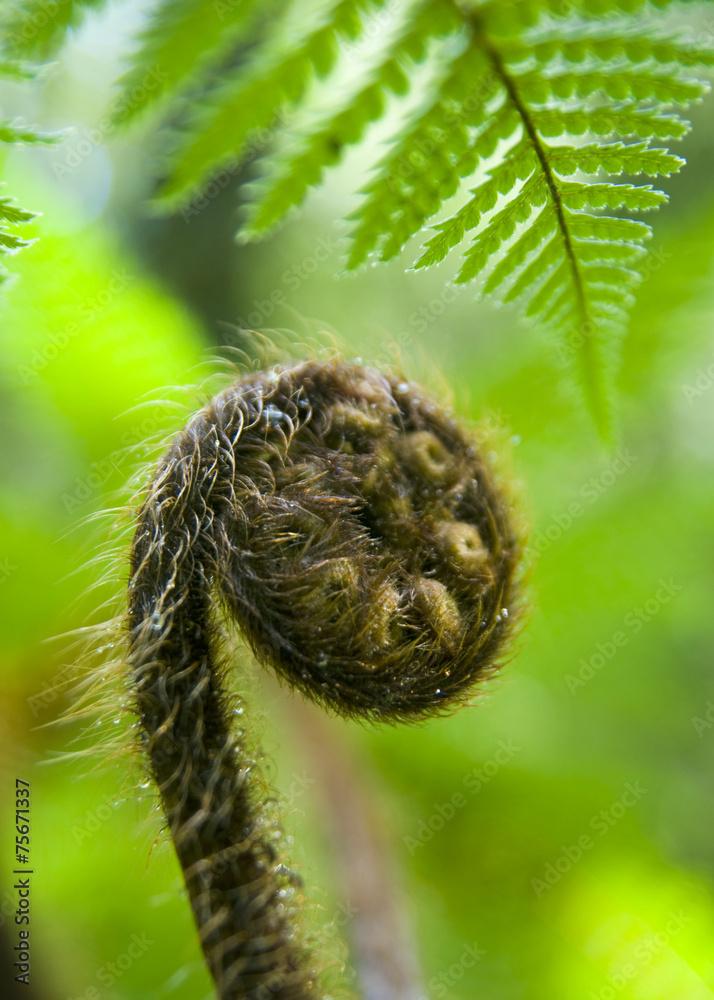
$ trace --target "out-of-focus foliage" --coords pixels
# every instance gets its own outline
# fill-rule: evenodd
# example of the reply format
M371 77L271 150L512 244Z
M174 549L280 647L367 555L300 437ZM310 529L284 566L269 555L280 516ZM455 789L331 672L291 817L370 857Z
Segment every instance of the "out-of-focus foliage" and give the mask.
M162 179L158 204L187 210L252 156L262 161L264 178L248 193L249 216L238 232L243 240L262 235L280 221L375 123L387 122L387 151L375 168L355 212L348 267L355 268L373 256L390 261L458 194L461 202L455 213L434 224L414 267L437 265L467 240L455 282L466 283L488 272L482 291L520 302L526 315L578 348L569 352L600 433L611 433L610 399L620 343L642 274L640 266L651 227L620 214L648 212L668 199L650 184L612 183L612 177L668 177L685 162L667 151L666 142L683 138L690 124L676 112L701 99L708 88L701 71L714 65L714 47L662 24L664 9L684 17L685 0L488 0L461 4L451 0L347 0L220 3L204 0L169 0L153 8L107 119L113 127L134 120L142 111L159 109L167 126L157 172ZM84 6L69 3L45 13L35 2L7 6L5 50L9 56L52 50ZM399 123L392 121L395 108L406 111Z
M125 83L119 115L123 121L168 92L173 94L174 137L161 169L169 171L160 193L161 204L190 206L215 176L255 153L263 163L263 177L248 195L249 211L240 238L260 236L281 220L372 125L386 117L395 97L410 94L411 108L400 124L392 124L387 149L365 187L354 220L348 267L357 267L373 256L390 261L457 194L465 195L456 213L436 224L414 267L434 266L468 239L455 281L466 284L488 269L484 291L522 302L525 314L579 347L571 353L600 432L609 431L609 389L617 367L617 350L642 272L638 268L651 227L616 213L651 211L668 197L650 186L603 182L602 176L668 176L684 162L666 151L665 142L683 136L689 124L676 113L662 114L701 98L707 89L696 68L714 64L714 50L663 32L661 7L624 0L563 5L555 0L514 3L506 0L460 5L450 0L419 0L396 10L381 0L343 0L322 5L310 19L310 5L286 6L281 15L256 17L256 4L243 3L226 11L231 30L204 44L180 45L172 45L172 65L163 85L138 89L147 97L135 102L131 95L160 57L160 43L186 36L196 22L215 25L202 2L160 5ZM227 61L223 51L235 30L251 57ZM378 23L380 46L370 45L370 29Z
M714 127L703 114L681 150L690 163L684 178L672 182L672 206L654 226L619 380L623 411L621 443L603 454L558 364L575 345L548 350L514 311L474 304L468 288L445 288L439 272L404 273L397 261L344 278L343 243L332 219L355 178L349 162L298 224L230 259L237 306L223 317L230 324L292 327L296 341L313 339L322 322L334 326L345 353L383 364L402 363L407 379L423 379L440 395L451 385L455 409L476 421L487 413L510 444L498 458L517 475L530 529L529 620L517 654L480 704L418 728L331 727L358 760L390 834L414 930L426 997L512 1000L709 1000L714 994L714 797L714 683L711 672L714 536L712 502L714 391L714 194L709 186ZM6 177L19 198L45 214L26 226L30 237L44 234L12 262L19 278L4 295L0 320L0 594L2 598L2 843L15 839L9 805L15 776L31 780L33 793L33 984L46 1000L194 1000L211 995L179 875L141 768L111 749L127 739L111 710L96 725L78 721L47 727L71 702L64 671L76 654L70 641L46 639L97 620L119 607L126 573L119 550L115 574L97 589L87 589L107 567L88 560L107 553L107 518L86 521L96 512L125 503L132 471L156 449L145 442L182 423L190 398L175 387L200 382L209 370L204 351L219 342L218 328L203 329L181 301L181 282L170 285L152 275L139 215L141 137L106 148L103 138L80 157L78 142L98 124L107 96L84 85L102 74L90 54L97 35L73 40L73 71L61 63L52 82L22 114L50 129L77 122L80 132L55 149L12 149ZM235 677L259 720L251 724L295 840L295 863L316 905L311 919L329 951L350 900L343 899L316 793L321 778L304 750L289 696L260 684L241 653ZM186 256L215 200L171 231L163 253L205 282L200 259ZM0 933L13 937L11 882L2 881ZM223 338L253 357L250 338L231 325ZM202 244L209 271L232 248ZM100 746L76 760L65 754Z

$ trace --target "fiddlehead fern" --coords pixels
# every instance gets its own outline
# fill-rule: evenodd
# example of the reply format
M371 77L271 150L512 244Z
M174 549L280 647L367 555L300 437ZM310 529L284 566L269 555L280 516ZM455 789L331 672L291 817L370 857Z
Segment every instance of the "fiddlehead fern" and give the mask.
M205 954L221 998L298 998L320 995L312 961L293 927L296 898L289 872L281 865L271 828L264 819L242 734L232 732L230 704L216 647L216 612L219 608L242 629L258 659L312 699L345 716L389 720L419 719L446 710L465 700L476 682L493 671L513 627L514 578L520 546L507 507L474 441L444 410L417 388L358 364L332 359L243 376L199 412L162 458L141 508L133 542L128 621L128 665L143 741L184 875Z

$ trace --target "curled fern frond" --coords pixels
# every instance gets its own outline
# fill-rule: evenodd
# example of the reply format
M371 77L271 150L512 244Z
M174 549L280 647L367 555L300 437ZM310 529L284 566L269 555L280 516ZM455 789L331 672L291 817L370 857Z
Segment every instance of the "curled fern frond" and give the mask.
M689 127L679 111L706 93L703 72L714 64L714 51L664 30L656 9L680 9L686 0L498 0L413 0L396 11L386 0L327 0L319 5L274 6L269 25L248 29L253 3L236 6L231 31L241 24L249 56L229 58L223 40L200 58L213 68L193 91L186 87L200 59L185 34L201 5L197 0L159 7L155 28L162 38L151 43L151 29L127 86L171 37L178 38L170 89L175 86L173 147L162 167L165 180L158 200L169 207L189 201L223 165L256 155L264 160L261 180L251 186L242 238L260 236L300 203L329 168L407 96L409 109L389 139L356 210L348 266L354 269L371 256L391 260L457 195L464 203L437 225L414 266L433 266L459 248L464 255L455 280L470 281L485 273L485 291L523 302L527 312L573 346L590 406L601 428L607 424L607 386L614 352L637 281L637 266L592 271L593 240L610 260L624 242L628 259L634 263L650 227L600 212L646 212L664 202L665 194L628 180L635 176L666 177L683 165L664 145L684 137ZM330 109L316 112L316 94L330 92ZM608 178L625 174L627 184L613 184ZM377 43L369 25L378 23Z
M360 365L334 360L245 375L199 412L162 458L139 511L132 548L127 627L127 667L141 738L183 872L206 959L222 999L271 996L288 1000L321 995L313 958L302 945L296 926L296 881L282 864L243 734L236 732L217 639L221 617L237 623L259 660L313 700L347 717L392 721L426 718L463 704L478 681L492 674L513 631L516 568L521 550L508 505L472 437L420 389Z

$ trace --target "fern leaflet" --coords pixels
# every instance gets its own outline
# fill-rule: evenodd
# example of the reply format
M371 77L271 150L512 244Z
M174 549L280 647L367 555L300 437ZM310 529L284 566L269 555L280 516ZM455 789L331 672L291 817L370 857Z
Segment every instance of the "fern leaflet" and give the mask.
M35 218L37 213L23 209L16 205L13 199L7 196L0 196L0 256L12 254L32 242L15 233L15 227L28 222ZM13 120L0 120L0 144L9 145L18 144L29 145L53 143L57 137L19 124ZM31 79L34 74L31 68L15 61L0 62L0 78L4 77L13 80ZM4 283L9 275L7 269L0 263L0 284Z
M391 260L429 223L433 229L414 265L416 269L437 264L459 249L463 255L455 281L482 280L483 292L521 303L524 312L564 339L578 363L588 403L603 433L608 429L607 398L618 338L623 334L650 226L620 214L648 212L666 201L666 193L634 179L667 177L684 164L665 144L684 138L690 126L679 111L706 94L705 70L714 65L714 50L664 28L662 9L681 21L689 0L478 0L410 0L396 6L388 0L229 0L159 0L122 83L122 121L155 104L168 118L159 202L169 209L191 201L222 168L252 158L262 160L261 179L248 189L248 217L241 238L261 236L297 206L350 146L360 143L372 125L403 107L401 117L351 216L354 222L348 268L358 267L369 257ZM154 64L162 68L163 80L139 96L141 80ZM329 111L315 111L325 90L330 90ZM438 218L452 196L461 199L449 215ZM24 0L19 10L32 11L40 0Z

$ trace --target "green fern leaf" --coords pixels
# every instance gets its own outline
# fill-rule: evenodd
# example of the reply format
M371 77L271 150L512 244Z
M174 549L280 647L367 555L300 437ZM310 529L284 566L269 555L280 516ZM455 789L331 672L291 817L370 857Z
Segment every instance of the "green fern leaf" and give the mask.
M467 122L457 120L448 132L442 125L454 119L441 102L437 102L404 139L383 166L379 176L364 192L367 196L357 213L358 225L353 235L353 245L348 265L353 268L359 266L387 232L390 236L381 254L382 261L394 257L445 199L456 193L462 177L473 173L480 161L492 155L501 139L509 139L520 125L519 117L509 103L504 103L474 140L468 133L479 121L472 112ZM436 200L436 207L431 211L414 203L414 191L419 191L426 206Z
M664 65L669 64L690 68L714 65L714 53L711 49L644 36L633 35L633 23L630 19L608 25L608 35L576 33L574 37L553 35L546 40L534 41L531 45L515 44L506 46L504 52L510 66L532 60L542 66L559 57L565 62L579 64L591 58L608 64L620 58L625 64L638 65L653 62Z
M621 173L669 176L679 170L686 163L683 159L662 149L649 147L646 142L626 144L618 142L607 144L590 144L577 147L568 146L544 147L553 170L560 174L573 174L579 171L589 174L596 174L601 170L609 174L617 175Z
M10 197L0 197L0 256L14 253L33 242L18 235L14 230L15 226L31 221L38 214L18 207ZM54 143L60 137L56 134L49 134L18 124L14 121L4 120L0 122L0 143L33 145ZM8 279L8 273L5 267L0 264L0 285ZM22 68L23 78L32 74ZM14 66L9 75L14 76Z
M512 284L503 297L505 302L513 301L523 295L547 273L551 266L563 259L563 248L559 237L554 237L546 245L520 273L518 279Z
M598 263L609 259L626 263L634 263L646 255L646 249L637 243L610 241L598 238L586 238L574 236L573 242L579 259L585 265L592 263Z
M489 180L472 191L473 196L454 216L435 227L440 234L427 242L426 251L415 264L415 268L430 266L443 260L449 250L460 243L466 233L478 225L483 215L495 207L499 194L506 194L510 192L518 180L532 176L535 165L534 153L528 141L521 141L501 164L491 172ZM524 186L519 195L519 203L523 206L531 195L535 195L542 178L535 177L533 182ZM510 212L495 219L497 231L501 231L505 219L512 221Z
M532 117L533 123L541 136L548 138L565 134L581 136L587 133L603 137L616 134L623 137L636 136L646 139L682 139L690 129L689 123L675 115L664 115L649 109L633 109L630 104L618 107L596 108L546 108L535 111Z
M587 207L599 209L604 208L618 209L623 207L631 211L645 211L656 208L668 200L666 193L652 189L651 185L643 186L636 186L629 184L586 184L561 182L559 189L562 203L568 208L576 210Z
M169 208L192 197L224 165L257 155L262 175L247 191L248 220L241 237L259 237L302 201L347 148L363 140L373 123L386 120L396 98L408 92L409 108L387 139L385 153L362 189L362 200L351 217L354 223L348 268L358 267L372 254L389 261L427 224L433 227L412 267L435 266L459 250L464 255L454 280L462 284L482 275L484 294L497 293L573 343L588 402L603 429L616 343L626 323L649 226L618 214L651 211L667 201L666 192L627 179L668 177L685 163L664 145L685 136L690 125L678 112L707 93L703 70L714 65L714 50L667 31L658 11L666 9L685 24L686 0L490 0L412 0L396 9L386 0L295 0L292 8L277 0L262 30L247 27L258 3L250 0L230 14L225 31L200 22L207 0L161 0L125 80L125 95L155 59L166 64L167 80L135 108L163 100L172 124L174 143L166 157L161 202ZM315 80L323 78L330 94L329 113L315 114ZM367 43L364 24L380 15L379 44ZM235 58L235 46L248 42L248 57Z
M522 266L528 258L556 228L557 223L555 207L551 205L546 205L531 222L528 228L510 248L508 254L501 258L493 269L484 286L484 292L489 293L493 292L507 279Z
M569 276L569 262L564 259L538 288L531 298L525 312L525 316L538 316L543 314L567 283Z
M58 136L55 134L50 134L27 127L19 125L12 121L3 119L0 123L0 141L8 144L17 143L32 145L39 144L51 144L57 141Z
M30 222L37 214L20 208L9 197L0 197L0 256L15 253L20 249L27 246L34 241L24 239L16 234L13 229L16 225ZM6 281L9 275L5 267L0 264L0 285Z
M336 0L322 22L295 44L289 38L272 53L263 52L247 66L226 75L212 97L212 101L187 129L188 139L176 155L174 171L161 192L162 199L169 207L187 199L219 168L243 154L247 142L254 132L275 129L276 117L284 107L294 105L301 100L314 76L324 77L334 68L338 54L338 38L353 39L358 33L365 0Z
M584 98L600 92L615 100L657 101L660 105L686 105L701 98L707 90L703 82L679 78L665 71L654 72L615 69L607 71L599 70L569 71L547 75L539 73L527 73L516 77L520 89L524 97L529 103L538 104L575 97Z
M155 102L183 93L213 67L218 67L226 56L233 50L252 22L258 0L244 0L240 3L218 3L214 0L164 0L155 11L148 26L141 34L138 49L132 59L132 69L121 79L122 91L115 102L114 122L128 122Z
M544 203L547 197L546 185L543 178L534 174L513 199L493 219L465 253L465 261L456 278L456 283L466 283L478 275L500 249L503 244L511 238L518 224L528 220L534 208Z
M309 188L320 181L325 168L339 161L344 148L359 141L370 123L383 115L388 92L398 95L404 95L409 88L408 62L411 54L419 51L419 44L426 34L422 18L416 17L413 23L406 23L388 47L380 65L371 72L371 79L356 93L342 110L314 127L297 153L269 158L266 167L273 174L257 196L243 234L247 238L267 230L289 210L302 202ZM443 26L443 32L448 33L453 30L453 23L447 20Z
M565 220L569 231L573 236L608 241L643 242L650 238L651 234L650 227L637 220L616 217L596 216L581 213L565 212Z
M0 77L12 80L20 81L34 78L36 74L36 70L28 64L17 60L0 59Z

